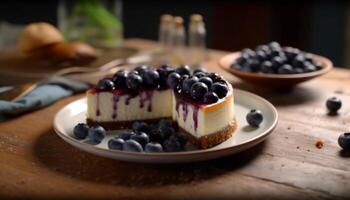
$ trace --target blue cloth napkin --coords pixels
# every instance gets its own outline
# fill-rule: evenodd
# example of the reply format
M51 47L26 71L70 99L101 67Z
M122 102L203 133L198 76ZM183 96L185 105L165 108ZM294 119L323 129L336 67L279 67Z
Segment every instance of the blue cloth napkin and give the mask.
M72 95L72 94L86 91L90 86L88 83L82 82L61 77L53 77L41 84L35 89L31 92L19 100L15 102L6 101L0 100L0 121L3 121L23 113L38 109L48 105L62 98ZM0 92L2 88L6 88L4 87L0 87Z

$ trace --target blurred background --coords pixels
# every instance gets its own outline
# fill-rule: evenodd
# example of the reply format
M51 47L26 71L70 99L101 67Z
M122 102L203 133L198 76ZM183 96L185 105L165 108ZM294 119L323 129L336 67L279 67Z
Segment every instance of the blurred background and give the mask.
M203 16L207 32L206 43L208 48L236 51L246 47L253 48L260 44L275 40L286 46L292 46L328 57L339 67L350 66L350 60L347 56L349 49L349 28L350 23L348 19L349 5L348 1L313 1L299 2L295 1L283 2L268 1L264 2L252 1L198 1L194 0L180 1L157 1L153 0L143 1L107 1L109 7L119 18L122 25L120 37L129 38L136 37L157 40L158 36L159 17L165 13L182 16L186 28L189 16L193 13L198 13ZM16 25L25 25L32 22L45 21L57 26L61 29L68 26L62 17L70 9L62 8L62 1L55 0L49 1L32 1L1 1L0 6L0 28L1 48L5 48L15 33Z

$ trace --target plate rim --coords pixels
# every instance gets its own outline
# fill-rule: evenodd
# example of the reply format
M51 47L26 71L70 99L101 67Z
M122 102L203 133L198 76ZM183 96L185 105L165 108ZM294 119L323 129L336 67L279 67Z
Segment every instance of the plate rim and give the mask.
M265 103L272 111L274 118L272 125L266 130L260 134L240 144L226 147L218 149L211 149L213 148L206 149L202 149L187 151L176 152L156 153L150 153L122 151L118 150L106 149L102 148L89 144L85 143L81 141L68 136L67 134L61 132L57 126L59 114L64 111L67 107L76 102L84 100L87 97L83 97L72 102L66 105L57 112L54 118L53 128L56 134L64 140L71 144L73 146L77 148L82 149L78 146L72 143L78 143L83 146L92 150L87 152L96 151L119 154L125 156L131 156L136 157L141 156L145 158L160 157L174 157L191 156L205 154L219 153L229 151L234 149L238 149L245 146L251 147L250 145L255 142L259 143L269 136L277 126L279 116L277 110L269 101L264 98L250 92L239 89L234 89L234 90L256 98Z

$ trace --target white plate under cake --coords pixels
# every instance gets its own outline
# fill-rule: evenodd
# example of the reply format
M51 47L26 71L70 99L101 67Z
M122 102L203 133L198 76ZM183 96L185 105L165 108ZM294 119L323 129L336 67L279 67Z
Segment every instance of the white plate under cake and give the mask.
M109 130L125 128L130 128L133 122L140 121L153 122L163 118L172 119L184 135L188 138L190 142L197 145L202 148L208 148L214 146L223 142L232 136L236 128L235 114L233 105L234 97L234 92L232 86L221 76L215 73L208 73L201 70L196 70L192 73L187 66L174 69L168 66L164 66L156 69L151 67L141 66L130 71L120 70L113 77L101 80L97 86L87 91L87 122L90 126L99 125Z

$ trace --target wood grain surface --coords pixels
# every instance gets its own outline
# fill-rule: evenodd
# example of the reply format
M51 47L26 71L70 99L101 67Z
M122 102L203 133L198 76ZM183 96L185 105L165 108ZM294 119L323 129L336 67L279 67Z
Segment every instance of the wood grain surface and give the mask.
M83 96L78 95L63 99L45 108L23 115L0 124L0 199L16 198L55 199L171 199L350 199L350 154L342 151L336 142L339 134L350 130L350 71L335 69L326 75L296 87L293 91L276 92L260 89L240 81L218 67L217 60L228 52L211 50L205 66L208 70L217 72L225 76L236 87L256 93L271 101L277 108L280 117L278 126L265 142L245 152L220 159L198 163L157 165L126 163L95 156L81 151L67 144L54 133L52 125L55 113L65 105ZM325 106L326 98L336 96L342 99L344 105L337 116L328 115ZM153 48L156 43L137 39L126 40L127 46L143 49ZM319 149L314 145L318 139L324 142L323 148Z

